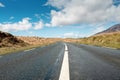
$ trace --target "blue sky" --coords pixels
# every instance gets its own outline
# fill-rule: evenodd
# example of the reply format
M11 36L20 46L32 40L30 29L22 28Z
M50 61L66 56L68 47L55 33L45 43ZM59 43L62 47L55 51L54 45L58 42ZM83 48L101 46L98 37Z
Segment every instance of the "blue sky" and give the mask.
M115 24L119 23L120 21L120 8L119 3L120 5L120 0L75 0L0 0L0 30L2 31L9 32L15 35L20 36L31 36L50 37L63 37L61 38L68 37L76 38L81 37L85 37L89 36L106 29Z

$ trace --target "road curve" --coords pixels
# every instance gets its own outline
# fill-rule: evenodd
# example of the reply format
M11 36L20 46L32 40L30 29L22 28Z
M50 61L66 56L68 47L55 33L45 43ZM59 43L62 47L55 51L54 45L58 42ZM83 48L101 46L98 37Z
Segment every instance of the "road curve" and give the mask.
M6 55L1 55L0 58L0 80L58 80L65 79L63 78L60 79L60 75L62 68L62 62L64 62L63 58L67 52L68 59L67 57L68 62L67 63L69 66L66 67L70 69L66 71L70 72L67 74L70 74L68 79L71 80L120 80L120 50L117 50L99 47L91 46L90 45L78 44L80 45L76 44L59 42L48 46L37 48L36 48L29 50L21 51L23 52L14 53ZM67 46L67 51L66 49Z

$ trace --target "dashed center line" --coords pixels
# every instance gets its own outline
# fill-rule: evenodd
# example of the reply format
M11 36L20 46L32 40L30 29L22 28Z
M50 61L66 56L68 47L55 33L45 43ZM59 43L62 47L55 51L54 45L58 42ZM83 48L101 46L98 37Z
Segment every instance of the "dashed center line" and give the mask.
M70 80L69 69L69 65L68 52L68 48L66 44L65 45L65 49L64 56L61 69L60 76L59 75L59 80Z

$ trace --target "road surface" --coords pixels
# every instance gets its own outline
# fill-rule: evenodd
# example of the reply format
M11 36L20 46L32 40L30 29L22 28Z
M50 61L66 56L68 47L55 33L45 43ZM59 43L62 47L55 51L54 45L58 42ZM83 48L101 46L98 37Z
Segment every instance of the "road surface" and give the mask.
M69 43L67 43L60 42L47 46L41 47L23 51L22 52L14 53L6 55L1 55L0 58L0 80L120 80L120 50L111 49L107 48L97 47L88 45L80 44L80 45Z

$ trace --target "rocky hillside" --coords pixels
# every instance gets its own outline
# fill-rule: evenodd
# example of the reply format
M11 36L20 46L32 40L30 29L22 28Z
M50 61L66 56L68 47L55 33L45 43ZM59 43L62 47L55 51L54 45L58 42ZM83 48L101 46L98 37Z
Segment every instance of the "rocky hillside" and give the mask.
M14 36L12 34L0 31L0 47L6 47L19 46L25 46L27 44L25 42L19 39L18 39Z
M116 32L120 32L120 24L117 24L109 28L108 29L101 32L97 33L97 35L100 34L111 33Z

